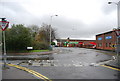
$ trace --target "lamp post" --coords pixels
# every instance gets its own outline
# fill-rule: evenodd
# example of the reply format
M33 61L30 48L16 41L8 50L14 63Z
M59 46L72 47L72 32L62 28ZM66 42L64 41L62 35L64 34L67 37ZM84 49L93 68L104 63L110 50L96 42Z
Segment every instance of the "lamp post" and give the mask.
M119 30L120 25L119 21L120 23L120 14L119 16L120 12L119 10L120 4L120 0L119 2L115 3L117 2L108 2L108 4L112 4L113 3L117 5L117 29ZM117 35L117 42L116 40L117 47L116 52L117 50L117 58L119 55L119 47L118 49L119 43L119 37Z
M117 19L118 29L120 25L119 21L120 21L119 19L120 15L119 16L120 12L119 12L120 0L118 3L114 2L108 2L108 4L112 4L113 3L117 5L117 17L118 17Z
M52 26L52 18L55 16L59 16L57 15L53 15L51 16L50 17L50 26L49 24L50 28L50 38L49 42L50 42L49 44L51 50L51 41L52 36L51 38L52 34L51 28Z

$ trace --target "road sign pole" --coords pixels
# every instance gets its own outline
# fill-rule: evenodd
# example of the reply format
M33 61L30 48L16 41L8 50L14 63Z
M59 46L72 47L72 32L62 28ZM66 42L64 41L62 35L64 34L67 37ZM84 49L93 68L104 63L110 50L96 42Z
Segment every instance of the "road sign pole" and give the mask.
M6 18L0 18L1 19L3 20L1 21L0 22L0 26L2 30L3 43L3 48L4 46L3 51L3 56L4 58L3 57L4 61L4 68L7 68L7 62L6 49L5 36L5 29L8 27L9 23L6 19L5 21Z
M3 49L4 55L4 67L6 67L7 60L6 59L6 49L5 36L5 31L3 31L3 35L4 47L4 51Z

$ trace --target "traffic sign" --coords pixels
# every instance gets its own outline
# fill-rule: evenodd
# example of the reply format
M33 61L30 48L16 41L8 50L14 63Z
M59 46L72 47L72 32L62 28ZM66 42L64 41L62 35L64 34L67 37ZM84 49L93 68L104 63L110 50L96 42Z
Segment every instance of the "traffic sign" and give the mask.
M8 27L9 23L10 22L4 21L0 21L0 27L2 30L3 31Z
M116 29L113 29L113 30L118 38L119 36L120 38L120 28Z
M117 37L120 38L120 35Z

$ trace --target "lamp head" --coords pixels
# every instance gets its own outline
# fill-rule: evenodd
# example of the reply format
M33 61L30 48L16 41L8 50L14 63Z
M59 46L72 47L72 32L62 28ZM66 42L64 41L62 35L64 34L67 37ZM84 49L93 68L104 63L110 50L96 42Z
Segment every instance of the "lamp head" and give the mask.
M108 4L111 4L113 2L108 2Z

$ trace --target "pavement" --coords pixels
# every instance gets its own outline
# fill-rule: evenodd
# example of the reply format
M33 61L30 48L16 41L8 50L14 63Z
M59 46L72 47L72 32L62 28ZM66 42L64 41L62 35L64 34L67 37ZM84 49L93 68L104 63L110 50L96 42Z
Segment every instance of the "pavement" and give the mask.
M109 62L110 63L104 64L110 66L111 66L111 67L120 69L120 56L116 58L117 59Z
M2 81L53 81L51 80L45 76L37 72L32 70L25 67L24 67L17 65L12 64L8 64L7 63L6 68L3 68L2 73Z
M104 65L106 65L106 66L114 68L118 70L118 80L120 81L120 56L118 57L117 58L117 59L110 62Z
M6 66L10 68L8 69L3 69L2 72L2 77L3 75L2 79L38 79L36 77L31 74L28 73L22 70L9 66Z

